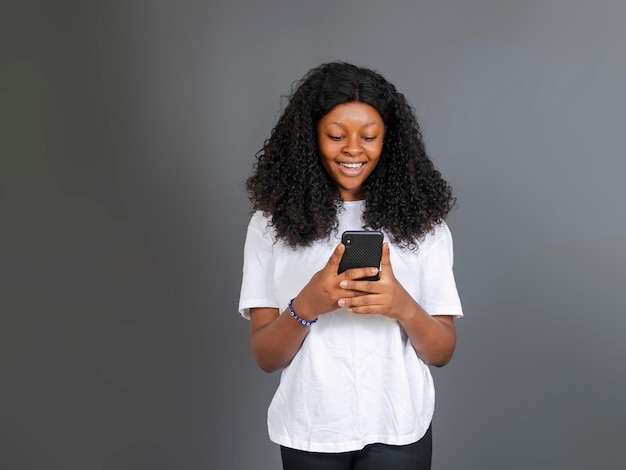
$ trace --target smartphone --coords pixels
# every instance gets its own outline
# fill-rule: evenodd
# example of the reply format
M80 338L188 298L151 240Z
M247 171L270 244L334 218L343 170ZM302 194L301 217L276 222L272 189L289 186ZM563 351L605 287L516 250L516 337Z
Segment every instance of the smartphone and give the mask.
M348 269L366 267L373 267L380 268L382 253L383 235L381 231L367 230L361 230L357 231L345 231L342 235L342 242L345 246L345 250L340 261L337 273L341 273ZM378 272L376 275L360 278L357 280L379 280Z

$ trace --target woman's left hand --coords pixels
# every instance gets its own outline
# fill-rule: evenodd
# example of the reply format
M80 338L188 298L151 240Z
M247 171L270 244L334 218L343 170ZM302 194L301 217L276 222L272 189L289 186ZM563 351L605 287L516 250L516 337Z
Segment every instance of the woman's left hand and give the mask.
M379 314L397 320L406 332L419 358L427 364L438 366L442 366L448 363L452 357L455 348L456 340L454 317L447 315L430 315L412 298L395 277L391 266L389 245L384 243L382 253L380 279L376 281L345 280L340 282L340 287L347 290L358 291L363 295L339 298L338 305L346 307L354 314Z
M395 277L390 261L390 252L388 243L384 243L382 250L381 268L379 280L375 281L359 280L345 280L340 283L340 287L344 289L362 292L363 295L340 298L338 302L339 306L348 308L351 313L360 314L379 314L394 319L401 320L415 310L416 303Z

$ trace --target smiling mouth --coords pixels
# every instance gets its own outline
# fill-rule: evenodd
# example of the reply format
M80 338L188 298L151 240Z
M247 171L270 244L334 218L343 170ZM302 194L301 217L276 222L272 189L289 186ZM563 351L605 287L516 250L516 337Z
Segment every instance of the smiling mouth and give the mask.
M346 163L338 162L338 165L343 167L353 169L357 169L365 165L365 163L364 162L358 163Z

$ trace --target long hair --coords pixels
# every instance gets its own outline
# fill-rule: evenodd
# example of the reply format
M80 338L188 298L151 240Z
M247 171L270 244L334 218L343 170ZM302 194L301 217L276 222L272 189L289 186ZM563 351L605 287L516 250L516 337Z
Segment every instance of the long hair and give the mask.
M378 164L363 184L365 199L363 219L370 228L387 231L393 243L414 249L423 236L444 220L456 202L450 186L443 178L427 155L418 123L413 109L404 96L378 72L343 62L330 62L309 70L300 81L295 82L282 113L262 149L257 152L252 174L246 181L246 189L255 210L260 210L269 217L277 237L292 247L307 246L316 240L328 237L337 226L337 212L342 205L337 188L322 166L317 146L317 127L319 120L339 104L354 102L366 103L378 111L385 125L384 145Z

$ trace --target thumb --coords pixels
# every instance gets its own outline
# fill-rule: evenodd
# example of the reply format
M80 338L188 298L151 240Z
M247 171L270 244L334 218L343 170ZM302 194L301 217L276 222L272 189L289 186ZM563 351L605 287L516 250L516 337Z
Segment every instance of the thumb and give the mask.
M381 268L381 275L389 274L393 274L393 272L390 260L390 251L388 242L384 242L382 247Z
M345 249L345 244L344 246L341 242L335 249L331 255L327 263L327 267L334 269L334 273L337 274L338 267Z

